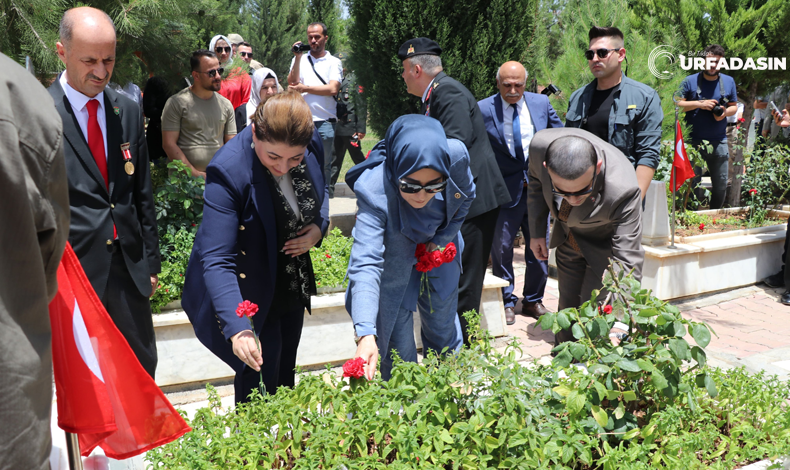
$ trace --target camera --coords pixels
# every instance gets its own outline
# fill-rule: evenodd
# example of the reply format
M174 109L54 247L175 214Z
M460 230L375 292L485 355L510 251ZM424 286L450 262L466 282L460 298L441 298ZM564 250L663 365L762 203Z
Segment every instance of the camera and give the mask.
M550 84L544 88L545 89L541 91L541 94L548 96L552 95L553 94L558 94L561 92L559 88L552 84Z
M294 45L292 49L294 53L297 53L310 51L310 46L307 44L297 44L299 45Z
M717 105L712 109L712 113L717 117L722 116L725 112L727 107L727 103L726 100L720 99Z

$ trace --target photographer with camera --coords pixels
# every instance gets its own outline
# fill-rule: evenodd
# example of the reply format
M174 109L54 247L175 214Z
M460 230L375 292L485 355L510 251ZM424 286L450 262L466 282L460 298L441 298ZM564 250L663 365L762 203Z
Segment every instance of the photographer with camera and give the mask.
M737 114L737 93L734 78L719 72L718 64L725 55L724 47L714 44L704 48L707 69L702 72L686 77L681 87L684 99L678 101L678 105L686 114L685 118L687 125L691 125L691 145L698 149L706 163L711 176L712 188L709 209L720 209L724 204L727 188L729 151L727 141L727 117ZM701 179L701 168L694 168L697 175L692 185L697 185ZM707 141L712 148L710 153L707 145L701 145L702 141ZM700 193L694 192L700 199Z
M313 117L313 122L321 137L324 148L324 155L318 156L323 169L325 181L330 181L335 129L338 121L336 96L340 91L342 79L342 66L341 61L324 48L328 39L328 33L326 25L315 21L307 27L308 44L304 44L300 41L295 43L292 48L294 58L291 63L291 69L287 79L289 87L301 93L309 106ZM333 191L330 187L330 198Z

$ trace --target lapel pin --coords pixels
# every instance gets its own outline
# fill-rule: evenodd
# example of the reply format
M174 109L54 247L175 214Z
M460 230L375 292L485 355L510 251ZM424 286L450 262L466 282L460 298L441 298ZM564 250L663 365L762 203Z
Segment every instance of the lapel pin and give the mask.
M125 172L130 176L134 174L134 165L131 161L132 157L130 151L130 143L125 143L120 146L122 151L125 162L124 167Z
M119 107L113 107L113 108L115 115L119 115L120 113Z

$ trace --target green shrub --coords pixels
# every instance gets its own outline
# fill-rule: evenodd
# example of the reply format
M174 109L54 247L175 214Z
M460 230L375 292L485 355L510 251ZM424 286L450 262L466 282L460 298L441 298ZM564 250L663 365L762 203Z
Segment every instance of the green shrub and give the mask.
M198 226L202 220L203 206L203 193L205 182L201 177L192 177L188 168L180 161L168 162L167 168L151 165L152 184L154 188L155 209L156 211L162 269L159 275L159 286L151 300L152 312L159 313L166 304L181 298L185 274Z
M474 338L471 347L441 359L431 354L421 365L396 360L389 383L377 379L352 390L344 379L329 370L321 374L300 374L298 386L262 397L255 391L251 402L240 406L232 413L222 409L215 389L208 387L210 406L199 410L190 423L194 430L176 441L148 452L147 459L155 468L186 469L298 468L303 469L595 469L729 469L739 464L790 454L790 390L775 378L747 375L743 370L723 372L705 366L702 348L683 348L681 341L686 325L702 344L709 330L700 324L685 322L675 310L641 292L631 279L615 278L638 296L617 306L634 319L631 343L618 348L601 344L609 331L601 328L608 317L573 314L580 323L583 353L569 344L559 349L558 359L550 366L517 362L518 343L512 341L502 353L492 349L491 337ZM589 374L568 365L571 350L588 366ZM639 331L649 329L652 352L645 350ZM597 423L598 409L605 411L606 424ZM689 361L690 369L679 368L681 357ZM570 321L569 310L555 316ZM603 359L612 354L619 355L615 363ZM599 361L595 351L608 353Z
M317 286L319 288L325 288L346 287L348 283L346 276L347 269L353 243L353 238L343 236L340 230L335 226L322 241L321 247L314 247L310 249L310 253Z

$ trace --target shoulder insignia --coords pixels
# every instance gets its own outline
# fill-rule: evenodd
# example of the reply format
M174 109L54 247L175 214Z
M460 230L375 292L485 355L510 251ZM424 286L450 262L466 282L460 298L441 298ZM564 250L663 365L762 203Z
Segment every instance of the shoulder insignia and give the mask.
M434 89L438 87L439 86L439 82L434 82L433 87Z

